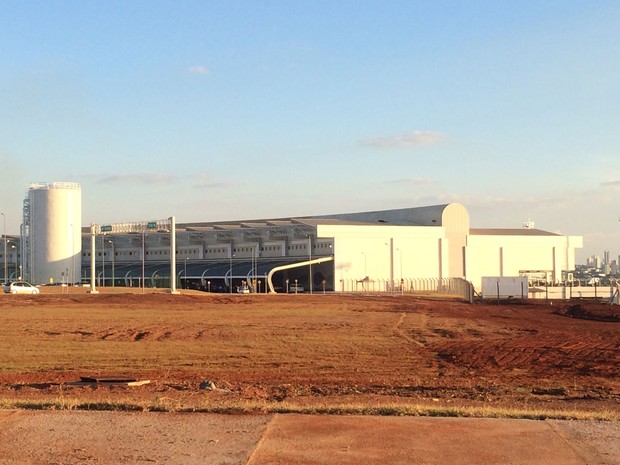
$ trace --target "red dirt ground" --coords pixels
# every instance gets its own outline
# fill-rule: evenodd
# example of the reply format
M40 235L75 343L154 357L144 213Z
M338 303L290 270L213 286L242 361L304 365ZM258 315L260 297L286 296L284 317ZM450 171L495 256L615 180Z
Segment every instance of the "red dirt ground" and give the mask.
M491 406L512 408L617 412L620 399L620 307L583 301L473 303L405 296L315 295L269 295L145 294L48 294L46 289L40 296L0 296L0 398L7 405L28 406L29 402L76 405L122 402L151 409L185 409L224 410L244 404L274 409L278 404L316 408L344 405L378 407L390 405ZM136 387L77 384L80 376L134 377L151 383Z

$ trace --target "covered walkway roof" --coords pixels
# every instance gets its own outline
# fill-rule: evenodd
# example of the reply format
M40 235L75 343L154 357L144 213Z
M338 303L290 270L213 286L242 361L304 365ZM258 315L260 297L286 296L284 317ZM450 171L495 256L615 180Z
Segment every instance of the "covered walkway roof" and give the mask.
M183 280L204 280L227 279L232 275L233 279L246 279L250 277L258 277L265 276L274 268L289 264L305 262L308 258L302 257L282 257L280 258L261 258L256 263L248 258L241 259L199 260L177 260L176 267L177 277ZM106 262L104 268L102 263L96 263L96 278L100 279L105 276L106 280L113 279L132 279L141 278L143 266L145 279L162 278L170 278L170 262L166 261L147 262L115 263L113 267L111 262ZM83 266L82 271L85 276L90 276L90 266Z

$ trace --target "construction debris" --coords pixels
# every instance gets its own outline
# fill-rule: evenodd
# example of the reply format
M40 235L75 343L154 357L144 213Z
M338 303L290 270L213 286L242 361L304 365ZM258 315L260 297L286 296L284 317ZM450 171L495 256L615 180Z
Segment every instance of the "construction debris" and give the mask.
M207 380L204 381L199 384L199 389L202 390L213 390L217 389L215 383L211 381Z
M135 378L115 377L98 377L80 376L79 384L90 384L113 385L138 386L149 384L151 380L139 380Z

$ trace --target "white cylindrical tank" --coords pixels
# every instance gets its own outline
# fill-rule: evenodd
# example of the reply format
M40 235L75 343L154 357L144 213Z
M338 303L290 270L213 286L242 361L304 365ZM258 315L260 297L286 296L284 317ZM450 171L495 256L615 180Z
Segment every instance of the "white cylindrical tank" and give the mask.
M54 182L32 184L28 186L29 220L29 230L30 280L35 284L60 283L74 283L81 280L81 187L78 183Z

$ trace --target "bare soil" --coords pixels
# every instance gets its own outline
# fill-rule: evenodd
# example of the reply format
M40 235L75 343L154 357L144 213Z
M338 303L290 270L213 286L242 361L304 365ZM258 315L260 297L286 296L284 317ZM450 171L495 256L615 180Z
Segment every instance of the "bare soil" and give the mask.
M39 296L0 295L0 398L6 406L31 408L67 406L77 408L107 409L119 404L138 409L230 411L244 407L276 412L278 405L316 409L352 405L376 407L406 405L461 406L491 406L499 408L596 411L618 411L620 399L620 307L584 301L473 303L406 296L354 295L225 295L190 293L175 296L163 293L131 294L121 290L103 290L98 296L81 293L61 294L45 288ZM81 377L149 380L148 384L132 387L122 383L79 383Z

